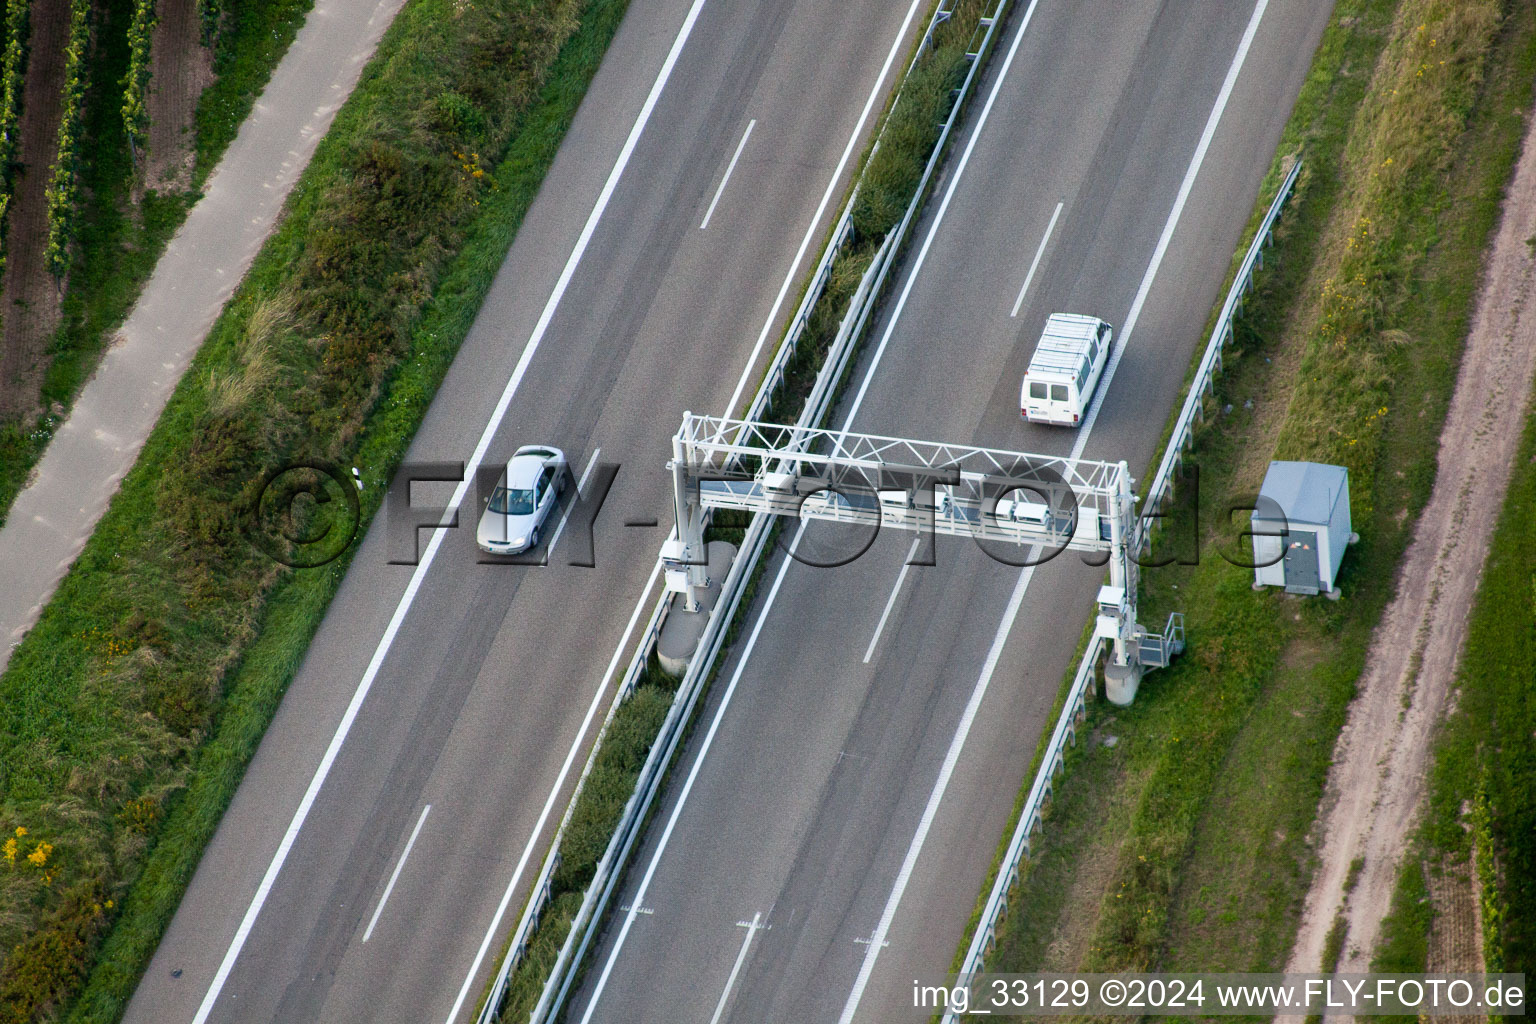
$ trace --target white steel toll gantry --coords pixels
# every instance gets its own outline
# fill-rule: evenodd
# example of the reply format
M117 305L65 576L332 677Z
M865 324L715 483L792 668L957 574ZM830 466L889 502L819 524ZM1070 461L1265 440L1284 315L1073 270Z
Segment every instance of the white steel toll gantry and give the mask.
M684 609L696 612L708 584L704 529L711 509L732 509L871 527L870 536L885 526L921 534L971 537L1010 565L1038 564L1064 550L1103 553L1109 562L1110 580L1099 592L1095 634L1113 644L1105 673L1107 697L1117 705L1131 703L1144 670L1167 665L1184 647L1183 615L1173 612L1161 634L1149 631L1136 622L1137 563L1132 554L1141 544L1133 483L1125 462L1111 463L685 413L673 443L672 472L677 533L662 549L667 590L683 594Z

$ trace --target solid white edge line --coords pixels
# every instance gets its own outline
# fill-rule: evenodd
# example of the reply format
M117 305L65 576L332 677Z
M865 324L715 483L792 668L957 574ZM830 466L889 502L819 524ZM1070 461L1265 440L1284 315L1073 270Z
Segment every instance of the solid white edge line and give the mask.
M925 262L935 236L948 208L1009 71L1039 1L1031 0L1012 42L1001 70L973 129L927 234L904 284L885 330L871 360L870 368L863 380L843 428L845 432L852 420L852 411L859 407L898 323L915 282Z
M384 907L391 894L405 862L411 851L425 821L431 805L426 804L415 826L388 881L361 941L365 943L370 939Z
M879 952L885 943L890 925L942 800L943 796L1000 658L1034 571L1032 564L1022 569L1011 595L1002 620L995 634L980 676L966 705L958 727L947 751L937 779L878 925L872 936L856 982L839 1019L839 1024L850 1024L857 1008ZM1039 557L1041 549L1037 544L1029 553L1032 560Z
M727 404L727 410L734 408L746 383L750 378L753 366L770 331L784 298L788 291L800 262L813 237L817 225L828 204L870 112L879 94L884 80L899 50L901 42L905 36L918 9L923 0L913 0L872 89L859 120L831 177L821 200L782 285L767 319L730 400ZM631 911L627 914L613 953L601 976L583 1021L589 1020L609 974L613 963L639 907L643 905L644 883L639 894L633 903ZM513 882L508 888L501 907L498 911L496 921L488 932L477 956L475 965L471 970L455 1006L454 1014L465 999L471 981L480 961L484 956L518 878L514 877ZM651 589L660 567L659 560L652 573L651 582L647 585L646 594ZM634 614L637 617L644 604L644 598L636 607ZM792 546L798 544L800 533L797 533ZM519 874L524 869L521 861L517 869ZM453 1024L453 1014L448 1018L448 1024ZM646 878L647 884L650 876L648 871ZM522 861L526 861L526 850ZM610 665L610 674L614 668ZM660 849L656 855L659 859ZM768 597L771 603L772 594ZM753 635L755 643L756 631ZM662 848L666 844L663 839Z
M873 653L897 598L911 564L910 560L915 554L922 537L915 539L907 557L902 566L894 586L878 622L876 629L868 646L863 659L863 664L868 664L871 660Z
M734 391L723 411L726 416L731 415L753 375L756 362L777 318L780 309L794 281L800 265L816 233L818 224L832 200L838 183L880 94L882 85L900 50L900 46L923 0L913 0L898 32L852 133L809 224Z
M744 133L729 163L703 220L700 225L700 230L705 230L736 166L740 156L755 125L756 121L752 118L748 124Z
M642 906L650 884L738 684L776 599L793 557L785 557L768 592L697 755L689 771L680 794L632 901L613 946L596 982L580 1024L589 1024L636 917L635 907ZM847 432L863 400L912 287L913 282L952 197L955 186L971 153L1038 2L1031 1L1010 52L927 235L916 265L910 274L891 319L840 429ZM788 550L792 556L806 530L807 522L802 519ZM896 43L907 30L904 25Z
M757 929L761 916L761 912L755 912L752 920L747 926L747 933L734 964L725 984L724 989L711 1020L710 1024L718 1024L722 1017L732 989L747 955L751 943Z
M447 530L440 528L434 531L421 561L417 565L376 649L249 905L193 1019L193 1024L205 1023L235 963L313 805L441 545ZM460 505L529 366L624 171L706 0L694 1L553 290L483 432L444 515L444 523ZM581 735L572 744L572 756L583 740Z
M710 723L699 752L690 768L677 803L673 809L621 926L612 949L595 985L580 1024L589 1024L633 923L638 915L657 867L717 733L718 729L767 618L766 611L776 596L793 558L787 556L783 561L768 594L764 613L758 617L750 633L743 653L722 696L721 703ZM802 522L791 543L790 552L794 551L805 531L805 522Z
M580 479L576 482L577 499L573 499L562 515L556 529L547 546L543 565L547 565L553 553L567 523L576 506L580 493L587 483L594 468L601 450L598 446L593 451Z
M1269 0L1258 0L1203 131L1200 141L1187 169L1173 207L1159 239L1152 261L1141 282L1125 322L1120 342L1114 347L1094 401L1083 423L1079 439L1072 452L1073 460L1081 457L1089 432L1096 421L1105 396L1141 312L1181 214L1252 43Z
M942 803L954 766L964 744L1027 589L1034 566L1022 570L981 675L969 701L895 883L838 1024L852 1022L939 805ZM1116 355L1124 351L1198 173L1269 0L1258 0L1191 162L1152 259L1142 279ZM1092 411L1081 428L1070 458L1080 458L1108 385L1107 379L1114 364L1113 359Z
M1023 301L1037 270L1048 242L1052 234L1058 218L1063 208L1063 202L1058 202L1040 242L1017 298L1010 313L1010 318L1017 317Z
M603 704L609 683L613 677L640 615L647 606L646 597L654 587L661 570L661 562L657 559L645 586L584 718L576 742L569 748L556 781L550 792L504 892L501 900L446 1020L447 1024L452 1024L468 997L477 973L489 950L535 847L537 838L544 829L556 805L557 799L576 760L580 747L579 739L584 736Z

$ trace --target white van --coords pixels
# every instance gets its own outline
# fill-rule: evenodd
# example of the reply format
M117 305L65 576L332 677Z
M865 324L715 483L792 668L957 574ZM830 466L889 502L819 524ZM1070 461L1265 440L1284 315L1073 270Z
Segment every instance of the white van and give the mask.
M1023 380L1020 401L1021 414L1030 422L1077 426L1081 421L1104 370L1113 341L1113 327L1098 318L1084 315L1057 313L1050 316Z

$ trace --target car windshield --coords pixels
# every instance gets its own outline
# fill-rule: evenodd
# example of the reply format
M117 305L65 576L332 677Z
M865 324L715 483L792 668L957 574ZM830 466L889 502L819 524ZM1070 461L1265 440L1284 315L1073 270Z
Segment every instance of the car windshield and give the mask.
M500 514L519 515L527 515L532 513L534 509L533 491L529 489L510 489L504 486L498 486L492 495L489 505L489 511Z

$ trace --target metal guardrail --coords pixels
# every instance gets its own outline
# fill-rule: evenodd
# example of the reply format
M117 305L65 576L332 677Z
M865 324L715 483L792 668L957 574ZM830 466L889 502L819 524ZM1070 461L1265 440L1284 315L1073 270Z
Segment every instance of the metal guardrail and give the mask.
M703 689L743 593L745 583L765 546L770 524L766 515L755 515L749 525L713 613L609 845L599 863L539 1001L530 1017L530 1024L541 1024L555 1018L568 995L586 950L595 934L642 826ZM901 222L887 236L863 275L796 425L817 426L825 418L844 370L877 303L894 258L911 227L1009 0L997 0L994 10L979 21L980 42L967 55L971 64ZM495 1024L507 986L550 899L552 878L559 865L559 846L614 714L642 675L670 605L669 594L661 594L575 787L476 1024ZM838 254L852 235L854 189L813 272L811 282L744 418L761 418L784 380L815 304L825 290ZM952 13L953 0L941 0L906 73L931 46L934 32Z
M1135 551L1145 548L1153 521L1145 517L1157 512L1171 490L1173 477L1192 438L1195 422L1203 419L1203 399L1213 386L1215 374L1222 366L1221 351L1232 338L1235 319L1241 315L1243 299L1251 289L1254 270L1262 268L1262 251L1272 240L1274 227L1302 169L1302 160L1298 158L1284 179L1242 262L1224 303L1190 387L1156 473L1147 491L1143 506L1143 517L1139 521Z
M1040 829L1046 801L1051 797L1054 778L1063 769L1066 746L1075 742L1076 730L1086 712L1086 699L1104 643L1095 637L1084 653L1018 821L979 922L959 971L961 979L982 972L996 937L996 930L1007 912L1007 898L1029 853L1032 836ZM1195 422L1203 417L1202 402L1221 366L1221 350L1231 339L1235 318L1240 315L1243 297L1251 290L1253 271L1262 267L1262 250L1272 239L1274 226L1303 166L1299 158L1286 176L1248 250L1226 298L1148 492L1131 550L1139 554L1151 539L1147 514L1155 512L1170 492L1173 477L1190 442ZM944 1024L953 1024L961 1018L949 1011L943 1017Z
M768 516L753 516L730 572L720 586L720 597L634 789L582 902L529 1023L542 1024L558 1015L607 906L682 737L740 602L745 584L768 538ZM1010 0L1000 0L979 23L980 40L967 55L971 63L900 224L889 232L859 283L796 424L811 428L825 419L843 373L876 305L897 253L912 226L993 38ZM668 594L661 595L596 740L548 852L478 1021L483 1024L495 1023L505 990L550 899L550 881L559 865L559 844L617 707L641 676L667 614ZM824 293L837 257L852 234L852 200L857 197L857 186L843 210L796 312L745 416L760 419L784 380L817 300ZM952 0L941 0L906 73L932 45L934 30L952 15Z
M552 878L560 863L560 841L566 832L580 794L595 762L601 743L618 708L634 689L664 623L670 606L664 597L656 603L637 648L646 655L631 660L578 779L573 794L559 823L504 958L498 970L485 1003L477 1019L478 1024L490 1024L497 1020L497 1013L512 973L526 952L528 943L552 897Z
M829 281L836 258L853 235L852 210L858 192L855 188L834 229L831 240L825 248L800 304L790 323L780 347L748 409L747 418L757 418L765 412L775 393L786 380L789 365L796 355L800 341L807 327L811 313Z
M1065 753L1069 744L1075 745L1076 728L1086 714L1087 693L1095 678L1097 662L1105 647L1102 639L1094 637L1084 653L1027 798L982 916L960 970L961 978L980 972L995 940L996 930L1007 910L1007 898L1030 851L1031 838L1041 827L1041 817L1047 800L1051 797L1055 776L1064 770ZM958 1015L945 1013L944 1024L958 1021Z

